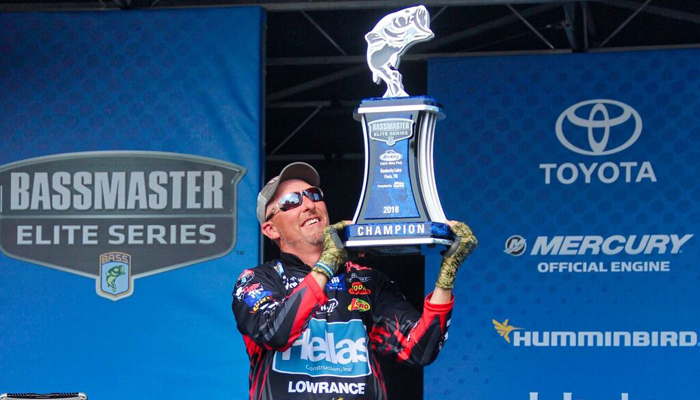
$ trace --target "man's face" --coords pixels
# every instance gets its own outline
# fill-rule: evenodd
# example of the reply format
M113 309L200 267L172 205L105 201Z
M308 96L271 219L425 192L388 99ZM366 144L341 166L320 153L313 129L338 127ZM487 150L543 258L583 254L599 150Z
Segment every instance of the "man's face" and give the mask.
M302 250L304 246L312 246L323 245L323 231L329 224L327 209L324 201L313 202L307 196L302 196L302 203L299 207L286 211L278 211L264 224L272 224L267 228L263 224L263 232L274 241L278 237L281 251L291 252L295 249ZM293 179L282 182L278 187L274 199L266 206L266 215L270 214L284 195L291 192L298 192L312 187L306 181Z

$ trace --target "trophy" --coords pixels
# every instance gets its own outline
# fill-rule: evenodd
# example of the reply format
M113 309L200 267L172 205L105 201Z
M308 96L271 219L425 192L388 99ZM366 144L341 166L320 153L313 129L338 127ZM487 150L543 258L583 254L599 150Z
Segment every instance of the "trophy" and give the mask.
M404 91L402 76L398 70L401 56L413 45L432 39L434 35L429 26L429 14L425 6L416 6L392 13L382 18L365 37L368 44L367 61L375 83L385 82L388 88L382 98L363 99L354 113L355 119L362 122L364 135L365 155L364 178L361 196L353 220L354 224L347 227L345 246L363 251L373 251L385 253L415 253L437 244L451 245L453 238L442 209L436 188L433 165L433 141L436 121L444 118L441 106L432 98L425 96L410 96Z

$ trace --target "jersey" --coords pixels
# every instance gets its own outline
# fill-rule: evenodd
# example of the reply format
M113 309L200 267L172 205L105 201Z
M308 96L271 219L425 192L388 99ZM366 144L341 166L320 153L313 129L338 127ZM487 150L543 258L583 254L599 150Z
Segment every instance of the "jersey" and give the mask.
M397 361L417 366L424 366L435 360L445 341L453 303L436 305L429 302L430 295L426 298L422 315L414 309L387 276L378 271L348 261L323 290L309 274L311 268L294 255L283 253L279 259L242 272L235 285L232 306L238 329L242 334L250 361L249 398L256 400L369 400L385 400L387 396L378 358L380 354L395 357Z

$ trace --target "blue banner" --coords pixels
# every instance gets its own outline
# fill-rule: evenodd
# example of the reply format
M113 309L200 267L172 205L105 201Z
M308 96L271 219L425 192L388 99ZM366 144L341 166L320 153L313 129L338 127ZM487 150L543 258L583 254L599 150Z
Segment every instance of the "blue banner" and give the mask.
M261 91L263 10L256 8L78 13L0 14L0 132L3 144L0 153L0 321L3 330L0 341L0 392L84 392L97 399L150 398L247 398L248 357L230 309L232 287L241 270L257 265L260 253L259 230L254 208L261 179Z
M460 271L455 288L456 301L450 328L450 339L436 364L425 370L425 398L556 400L577 399L669 400L693 399L700 386L695 377L700 371L698 332L700 328L697 258L700 254L700 182L698 176L700 157L700 51L691 50L514 56L431 60L429 64L429 94L443 104L447 118L438 124L435 142L435 176L447 218L468 221L481 243ZM440 260L430 260L426 282L432 285Z

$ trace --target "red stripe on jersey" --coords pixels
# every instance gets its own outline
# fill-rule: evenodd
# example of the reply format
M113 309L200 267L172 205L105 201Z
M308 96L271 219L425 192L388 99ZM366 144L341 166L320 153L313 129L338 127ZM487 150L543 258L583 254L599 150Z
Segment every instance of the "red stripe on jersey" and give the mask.
M377 379L378 383L379 382L381 387L384 394L385 395L381 398L386 398L386 389L379 362L374 358L370 361L370 366L372 370L373 375L378 378Z
M391 335L388 331L379 326L374 326L371 331L369 336L370 338L370 342L374 351L380 351L382 345L388 340ZM383 353L384 355L390 351L390 347L385 347Z
M414 347L437 318L441 333L443 337L446 330L446 317L448 312L452 309L454 301L454 296L449 303L441 304L434 304L429 302L432 296L432 293L425 298L423 313L419 321L410 332L406 339L398 329L398 324L394 335L399 339L399 343L405 344L401 352L397 355L398 359L403 361L408 360Z
M314 278L309 274L292 292L288 297L299 295L301 296L301 301L295 315L289 338L285 346L278 351L285 351L292 346L295 341L301 334L308 322L312 313L320 306L327 303L328 299Z

